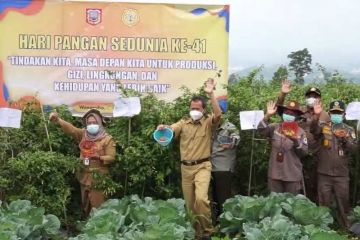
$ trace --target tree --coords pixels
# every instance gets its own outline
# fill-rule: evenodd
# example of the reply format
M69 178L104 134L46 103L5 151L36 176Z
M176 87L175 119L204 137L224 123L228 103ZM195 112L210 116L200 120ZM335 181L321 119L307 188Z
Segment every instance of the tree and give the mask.
M274 74L272 78L271 83L273 85L277 85L279 86L283 80L287 79L288 77L288 71L286 66L281 65Z
M290 70L294 71L296 77L295 82L300 84L304 84L304 78L305 74L309 73L312 71L311 67L312 57L307 48L302 49L304 50L300 50L295 52L291 52L287 57L291 59L289 66Z

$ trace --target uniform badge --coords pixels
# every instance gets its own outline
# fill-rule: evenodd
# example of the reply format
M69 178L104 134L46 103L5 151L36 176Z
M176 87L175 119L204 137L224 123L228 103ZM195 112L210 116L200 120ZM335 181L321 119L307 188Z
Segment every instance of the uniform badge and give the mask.
M93 9L87 8L86 11L86 22L91 25L96 25L100 23L101 23L102 19L102 10L100 9Z
M90 164L90 159L87 157L85 157L84 160L84 164L85 166L89 166Z
M306 137L304 137L303 140L303 144L308 145L308 141Z

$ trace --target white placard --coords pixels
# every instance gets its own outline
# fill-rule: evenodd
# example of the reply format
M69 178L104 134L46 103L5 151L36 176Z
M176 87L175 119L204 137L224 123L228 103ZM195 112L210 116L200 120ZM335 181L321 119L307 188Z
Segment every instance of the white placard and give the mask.
M348 120L359 120L360 118L360 102L352 102L350 103L349 103L346 109L346 113L345 118Z
M113 116L116 117L132 117L139 114L141 110L140 98L138 97L130 97L128 98L121 98L117 99L114 103Z
M7 108L0 108L0 127L1 127L20 128L22 111L17 109Z
M239 113L240 117L240 120L241 130L257 129L257 127L261 120L263 120L264 116L264 112L261 110L256 110L254 111L242 111Z

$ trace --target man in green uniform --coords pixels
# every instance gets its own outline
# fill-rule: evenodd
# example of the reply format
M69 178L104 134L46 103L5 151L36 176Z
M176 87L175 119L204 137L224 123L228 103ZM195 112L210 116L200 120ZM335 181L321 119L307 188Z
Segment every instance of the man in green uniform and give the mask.
M215 210L214 217L219 217L223 210L223 205L226 200L231 197L232 193L232 186L233 174L235 170L236 160L236 147L240 141L239 131L233 123L223 117L220 125L214 130L213 139L211 159L212 167L212 178L211 182L212 190L212 194L213 200L215 204ZM223 102L219 102L220 107L222 111L222 114L225 114L227 110L227 105Z

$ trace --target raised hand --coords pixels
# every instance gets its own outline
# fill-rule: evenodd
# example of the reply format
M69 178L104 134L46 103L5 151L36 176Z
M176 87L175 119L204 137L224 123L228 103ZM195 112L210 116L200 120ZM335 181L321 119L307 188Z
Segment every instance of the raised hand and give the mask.
M59 114L56 112L52 112L51 114L50 112L49 119L50 121L54 122L58 122L59 120Z
M269 101L267 104L267 111L266 113L271 116L275 114L277 111L277 107L275 102L273 101Z
M205 82L204 87L204 91L208 94L212 94L215 88L216 84L215 80L212 78L210 78Z
M321 101L318 99L317 99L314 104L314 114L319 115L323 110Z
M281 92L285 94L289 94L287 93L291 92L291 82L288 80L286 79L282 81Z

